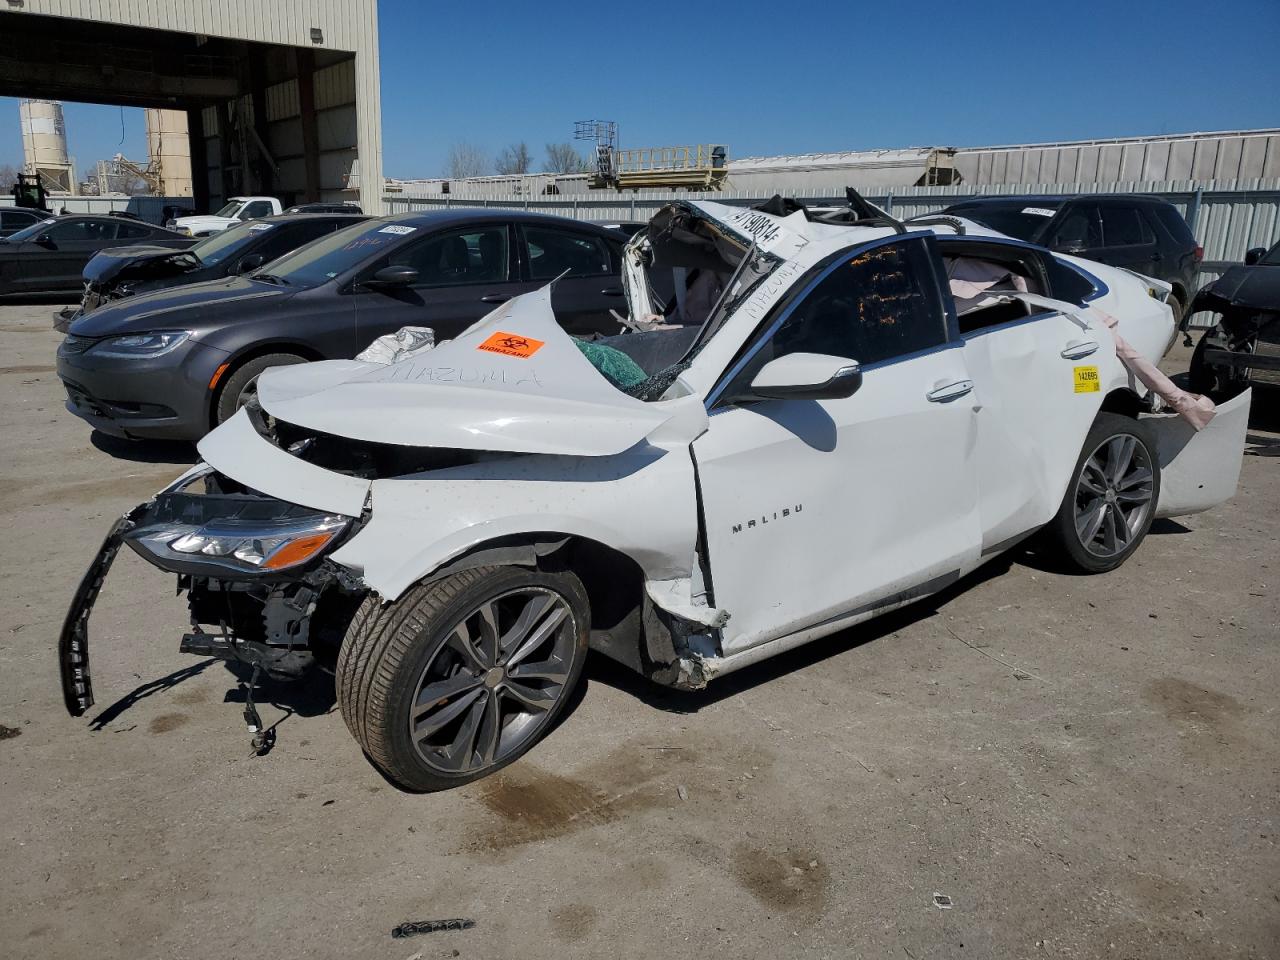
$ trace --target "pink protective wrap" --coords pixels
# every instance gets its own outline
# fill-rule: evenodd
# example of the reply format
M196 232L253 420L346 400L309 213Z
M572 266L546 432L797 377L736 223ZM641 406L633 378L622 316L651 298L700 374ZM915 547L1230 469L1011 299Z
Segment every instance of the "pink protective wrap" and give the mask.
M1215 405L1212 400L1202 395L1184 391L1125 340L1118 332L1118 319L1103 311L1093 307L1093 312L1098 315L1111 332L1115 342L1117 355L1131 372L1152 391L1162 398L1165 403L1198 431L1206 427L1215 414Z

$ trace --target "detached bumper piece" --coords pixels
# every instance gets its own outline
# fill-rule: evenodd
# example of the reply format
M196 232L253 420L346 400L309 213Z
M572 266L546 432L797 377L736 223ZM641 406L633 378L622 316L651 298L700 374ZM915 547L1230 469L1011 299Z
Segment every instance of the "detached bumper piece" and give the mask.
M64 702L71 716L76 717L82 716L94 702L90 673L87 630L90 613L125 535L134 525L134 515L144 508L139 507L113 524L94 560L82 578L66 616L59 640L58 654Z
M65 705L72 716L81 716L94 703L89 665L88 621L101 587L123 543L156 567L177 574L179 593L187 593L192 631L182 636L181 652L239 662L253 669L246 716L253 712L252 728L262 729L252 708L252 688L260 673L281 680L300 678L313 664L311 618L321 603L332 613L354 608L365 591L362 585L343 568L322 558L354 528L353 518L319 512L258 494L207 469L195 472L115 522L78 587L59 639L59 658ZM325 617L326 621L341 622L341 616Z

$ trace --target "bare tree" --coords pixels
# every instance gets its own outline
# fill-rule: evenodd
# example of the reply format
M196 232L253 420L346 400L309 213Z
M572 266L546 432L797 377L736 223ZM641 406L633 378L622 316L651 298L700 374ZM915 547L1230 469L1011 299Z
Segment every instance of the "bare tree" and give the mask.
M527 144L520 142L506 147L499 153L496 163L496 170L499 175L516 175L528 173L532 164L532 160Z
M555 173L580 173L590 170L590 165L570 143L546 144L546 154L545 171Z
M12 187L16 182L20 168L10 164L4 164L0 166L0 194L7 194Z
M479 147L469 142L461 141L450 146L447 163L448 179L463 179L487 175L491 170L491 161L487 154Z

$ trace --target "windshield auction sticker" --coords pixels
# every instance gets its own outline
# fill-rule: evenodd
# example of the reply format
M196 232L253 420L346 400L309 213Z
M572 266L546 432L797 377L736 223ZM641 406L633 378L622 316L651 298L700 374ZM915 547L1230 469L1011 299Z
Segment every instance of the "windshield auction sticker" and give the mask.
M493 334L478 346L477 349L513 357L524 358L530 357L544 345L543 341L501 331Z
M417 227L398 225L390 225L382 228L377 232L382 233L396 235L407 235L416 231Z
M1051 208L1035 207L1025 207L1020 211L1024 214L1048 217L1052 217L1056 214L1056 210Z

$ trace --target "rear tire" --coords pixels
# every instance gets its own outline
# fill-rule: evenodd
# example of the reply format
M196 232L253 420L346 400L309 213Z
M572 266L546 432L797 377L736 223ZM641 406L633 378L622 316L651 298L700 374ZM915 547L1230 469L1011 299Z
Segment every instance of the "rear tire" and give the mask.
M551 729L578 682L587 652L589 604L582 584L574 574L503 566L474 568L414 587L390 604L373 594L364 601L347 631L338 658L336 673L337 698L347 727L373 763L393 782L414 791L434 791L462 785L494 772L525 754Z
M251 359L234 370L223 382L214 411L214 426L223 423L236 413L256 390L256 382L259 375L269 367L284 366L307 362L304 358L295 354L283 353L274 353Z
M1057 515L1046 527L1044 541L1068 568L1087 573L1099 573L1117 569L1136 550L1150 529L1160 492L1160 473L1155 440L1143 422L1116 413L1100 412L1087 437Z
M1205 355L1209 345L1208 341L1213 332L1211 328L1203 333L1194 349L1190 363L1187 383L1190 391L1201 394L1209 394L1217 390L1219 384L1217 371L1206 362Z

